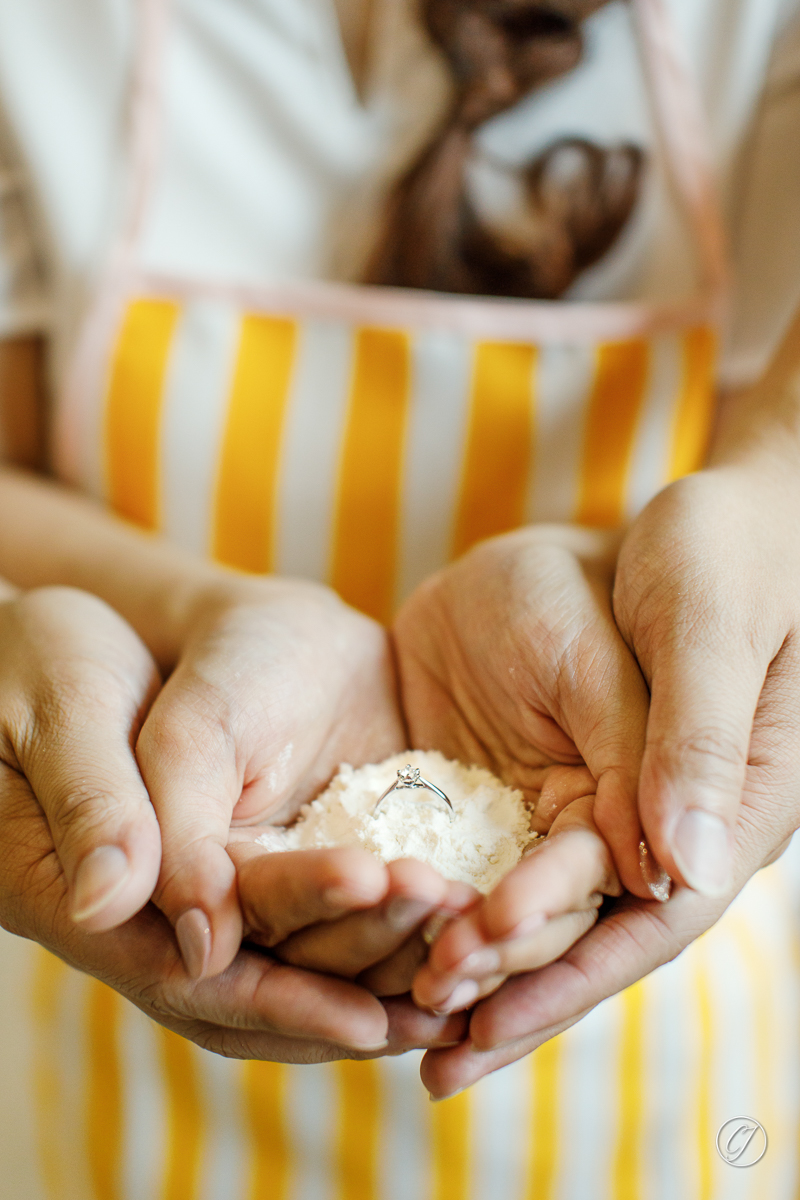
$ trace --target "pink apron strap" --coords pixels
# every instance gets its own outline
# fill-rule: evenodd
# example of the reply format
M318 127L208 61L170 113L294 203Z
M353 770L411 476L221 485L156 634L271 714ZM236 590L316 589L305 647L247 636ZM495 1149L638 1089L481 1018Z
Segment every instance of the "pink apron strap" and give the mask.
M115 250L117 265L133 265L156 182L163 140L164 64L172 4L170 0L139 0L136 6L136 34L130 102L128 144L128 166L129 174L127 210Z
M650 90L658 131L665 149L671 177L685 208L694 233L701 270L701 285L710 298L721 297L727 289L727 262L724 228L709 153L710 137L703 113L699 89L686 60L685 49L679 43L674 20L667 8L668 0L634 0L643 60L648 73Z

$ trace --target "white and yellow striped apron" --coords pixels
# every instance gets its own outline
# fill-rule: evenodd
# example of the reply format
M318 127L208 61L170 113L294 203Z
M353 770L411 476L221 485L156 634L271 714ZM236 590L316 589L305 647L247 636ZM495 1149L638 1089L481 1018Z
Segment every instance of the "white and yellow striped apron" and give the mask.
M132 217L86 325L71 381L56 412L55 444L59 473L123 515L202 554L250 572L274 571L328 581L353 605L384 621L419 580L478 540L534 520L614 526L640 509L664 484L701 464L712 414L715 332L722 272L719 230L694 103L659 0L639 0L636 6L655 110L699 255L699 292L682 304L562 304L461 298L325 283L257 288L170 278L142 268L137 253L157 175L159 41L165 32L166 0L142 0L145 45L134 113ZM796 886L787 859L756 878L723 921L679 959L610 1001L532 1056L449 1101L431 1106L418 1079L418 1057L306 1067L223 1061L162 1030L104 986L23 943L1 942L5 1047L15 1100L0 1099L6 1130L22 1122L0 1178L0 1200L29 1200L31 1184L14 1183L37 1160L44 1194L54 1200L734 1200L796 1200L796 1144L800 1112L799 969ZM735 1170L717 1156L713 1139L721 1122L744 1113L763 1122L771 1139L767 1156L752 1170ZM35 1113L35 1145L22 1127L24 1113Z

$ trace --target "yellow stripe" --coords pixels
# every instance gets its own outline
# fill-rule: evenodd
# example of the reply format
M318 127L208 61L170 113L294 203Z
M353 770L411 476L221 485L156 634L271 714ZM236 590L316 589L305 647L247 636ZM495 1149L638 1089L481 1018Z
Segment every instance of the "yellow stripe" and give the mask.
M120 1050L120 1015L122 1002L119 996L105 985L93 979L88 986L88 1058L86 1148L94 1200L120 1200L122 1195L121 1168L123 1148L123 1119L122 1070Z
M670 481L699 469L703 464L710 437L715 401L715 371L717 355L717 341L714 333L710 328L701 327L690 331L684 336L683 351L683 378L673 426L669 475Z
M524 523L534 437L534 370L538 350L530 344L498 343L479 343L475 353L468 433L460 496L455 525L453 552L457 557L478 541L518 527Z
M528 1184L525 1195L529 1200L550 1200L555 1194L556 1178L559 1150L560 1073L562 1049L560 1037L551 1039L534 1052L531 1060L533 1093L531 1152Z
M716 1156L715 1143L716 1131L713 1126L712 1100L713 1046L713 1012L709 984L705 970L699 968L696 973L696 992L700 1047L697 1088L697 1122L696 1129L698 1156L698 1200L712 1200L714 1193L714 1168Z
M746 963L746 974L752 989L751 993L755 1028L750 1032L752 1056L755 1064L758 1111L745 1114L758 1120L778 1146L784 1142L783 1134L789 1135L789 1127L782 1110L776 1110L773 1081L781 1048L773 1036L773 1023L777 1029L777 1016L774 1005L776 984L772 963L772 952L764 952L749 921L740 917L734 923L735 937ZM772 1189L775 1159L767 1152L763 1161L753 1168L758 1171L760 1194L769 1196L773 1194Z
M379 1132L381 1113L378 1064L372 1061L343 1061L336 1064L338 1080L338 1138L336 1160L336 1194L340 1200L377 1200L379 1193L378 1173L379 1149Z
M34 1090L37 1118L37 1142L42 1175L48 1194L55 1200L59 1200L65 1193L64 1165L59 1151L63 1136L62 1118L64 1102L64 1089L58 1066L60 1051L58 1026L59 1002L68 967L60 960L41 948L37 952L37 959L33 980L32 1009L36 1030L34 1073Z
M643 1122L644 1086L643 1072L644 1010L645 992L644 983L640 981L627 989L620 995L621 1019L621 1032L619 1058L619 1105L617 1141L613 1166L613 1200L641 1200L643 1190L641 1177Z
M164 1200L196 1200L200 1191L200 1172L203 1140L205 1132L199 1078L192 1045L177 1034L161 1028L161 1050L167 1101L166 1159L162 1195Z
M470 1193L470 1176L471 1106L470 1091L465 1091L459 1095L431 1105L432 1161L432 1200L468 1200Z
M217 489L213 553L219 561L247 571L265 573L273 569L276 498L281 443L296 349L297 329L295 322L283 318L249 315L243 319L237 360L222 449Z
M598 348L594 382L588 404L579 496L576 517L578 523L596 526L616 526L623 520L626 488L636 432L644 400L649 364L649 345L644 339L625 342L603 344Z
M407 335L399 331L361 329L356 336L354 372L339 474L331 575L332 585L347 602L376 619L388 622L392 616L403 460L410 396L410 349Z
M245 1111L252 1148L252 1168L248 1194L251 1200L287 1200L289 1184L290 1148L285 1116L286 1067L279 1063L248 1061L243 1066Z
M159 473L161 412L169 352L179 311L177 305L171 301L141 299L131 303L127 310L119 335L113 360L106 407L105 432L108 495L111 506L121 515L148 528L156 528L160 520L160 496Z

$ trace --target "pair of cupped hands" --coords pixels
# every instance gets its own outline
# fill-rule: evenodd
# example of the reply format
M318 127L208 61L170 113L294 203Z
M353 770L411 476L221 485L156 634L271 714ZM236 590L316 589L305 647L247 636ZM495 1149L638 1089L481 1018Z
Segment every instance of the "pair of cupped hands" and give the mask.
M101 598L70 588L7 589L0 604L0 922L110 984L160 1023L223 1055L296 1062L379 1056L424 1047L423 1080L434 1098L448 1096L537 1047L607 997L671 958L715 921L749 876L777 855L800 821L800 589L800 533L777 506L788 480L733 463L682 480L658 496L623 536L570 527L538 525L484 543L422 585L403 607L390 634L315 584L205 570L186 607L178 653L159 664L137 631ZM377 762L409 745L484 765L524 793L546 838L485 898L410 859L386 866L353 847L274 854L256 840L268 826L288 822L343 763ZM668 903L652 898L662 868L675 884Z

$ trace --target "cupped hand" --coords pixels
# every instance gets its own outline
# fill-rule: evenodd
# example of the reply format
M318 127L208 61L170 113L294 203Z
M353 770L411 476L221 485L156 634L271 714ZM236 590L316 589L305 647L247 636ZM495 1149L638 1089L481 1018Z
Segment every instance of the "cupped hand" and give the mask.
M447 1020L420 1013L403 1000L383 1003L357 984L286 965L255 950L242 950L224 976L197 983L187 975L169 922L148 900L159 875L160 849L158 825L134 757L132 746L160 681L150 654L131 629L102 601L73 589L47 588L21 595L6 588L0 596L0 924L11 932L39 942L76 967L106 981L159 1022L219 1053L302 1062L383 1053L456 1041L463 1032L463 1018ZM305 925L311 917L342 913L353 903L353 878L367 885L355 903L376 903L389 891L389 872L368 855L336 851L320 855L307 881L318 907L303 906L300 883L282 893L284 931Z
M224 971L237 953L244 930L234 865L226 850L233 826L242 837L257 838L262 823L287 821L325 784L341 762L380 761L405 746L405 733L398 706L392 656L385 630L345 605L329 590L311 583L276 579L251 579L221 574L213 585L205 585L194 604L176 667L150 710L137 742L136 755L161 828L164 860L154 899L174 926L188 970L197 979ZM371 894L369 872L361 879L353 862L351 908Z
M151 903L112 932L89 932L69 914L69 889L45 814L21 774L2 764L0 774L0 923L11 932L37 941L72 966L109 984L153 1019L207 1049L225 1056L303 1063L401 1053L410 1048L451 1045L464 1037L464 1017L443 1018L420 1012L405 1000L381 1002L364 988L348 981L296 968L254 949L241 949L228 970L212 979L193 981L186 972L169 921Z
M431 866L413 859L397 859L385 866L365 851L351 847L266 854L251 842L235 842L228 848L238 868L238 886L245 922L244 939L267 948L282 962L356 981L379 997L398 996L410 992L416 970L429 954L423 931L430 917L442 922L456 917L476 904L480 896L472 887L443 879ZM354 877L373 880L371 903L363 893L356 903L347 882Z
M535 804L535 828L545 831L563 806L596 788L597 804L614 815L613 827L603 828L624 886L642 898L650 896L656 879L643 876L639 847L641 831L637 809L637 789L648 711L648 691L635 659L617 630L611 608L611 591L618 537L576 528L538 526L488 541L424 583L400 611L394 629L403 702L412 746L438 749L454 758L486 766Z
M583 779L592 792L566 805L555 819L548 834L527 853L518 867L505 876L490 894L446 925L414 979L413 996L419 1005L442 1014L462 1010L497 990L509 976L536 970L562 956L594 925L604 896L619 896L622 890L607 845L598 832L593 819L594 795L590 779ZM589 776L585 769L577 769L583 777Z
M679 884L668 903L658 906L627 896L557 963L511 981L473 1011L469 1038L460 1048L429 1053L422 1072L434 1095L447 1095L529 1052L602 1001L671 959L714 923L753 873L777 857L800 824L800 529L800 479L792 465L768 444L749 454L734 455L662 492L632 525L620 551L613 605L621 632L636 655L651 692L639 793L642 824L655 855ZM610 839L613 805L595 807L595 820Z

